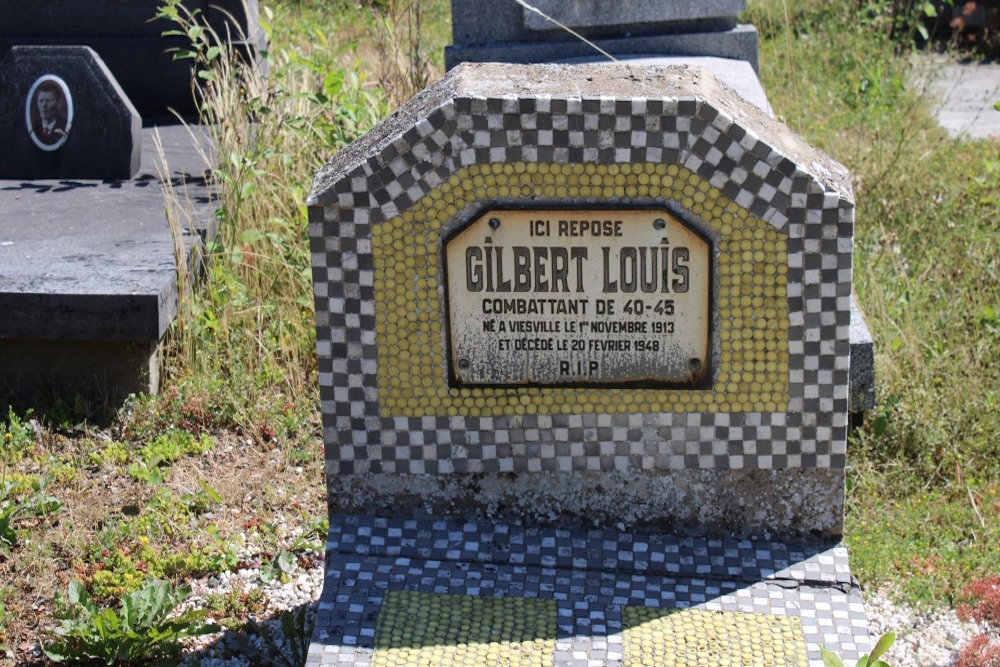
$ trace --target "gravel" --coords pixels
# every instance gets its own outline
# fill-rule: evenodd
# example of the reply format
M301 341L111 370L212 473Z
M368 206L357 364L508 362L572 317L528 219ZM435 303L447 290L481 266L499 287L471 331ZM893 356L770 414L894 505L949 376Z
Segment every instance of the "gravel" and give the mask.
M920 612L906 606L892 603L886 595L868 592L865 597L869 634L875 640L886 632L894 632L897 640L884 658L893 667L950 667L956 664L959 650L964 643L978 634L990 634L990 628L980 624L960 621L953 610L943 610L932 613ZM996 628L991 636L998 639Z

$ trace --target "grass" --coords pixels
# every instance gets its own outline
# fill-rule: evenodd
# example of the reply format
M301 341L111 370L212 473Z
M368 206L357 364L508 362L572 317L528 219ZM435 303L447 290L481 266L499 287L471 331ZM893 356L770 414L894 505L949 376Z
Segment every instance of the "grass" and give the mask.
M17 664L37 663L39 630L53 624L53 597L75 579L100 603L109 603L156 575L179 585L235 569L258 567L279 581L300 564L319 561L325 534L325 492L316 382L313 306L304 202L316 169L430 76L440 72L444 45L449 37L447 1L425 3L417 68L410 66L406 3L390 4L393 20L379 25L368 8L306 0L262 3L262 16L271 38L269 81L242 72L221 53L198 49L215 119L221 232L205 272L169 333L164 354L164 388L157 397L134 397L100 426L76 418L77 398L0 413L0 485L4 511L17 505L0 536L11 555L0 558L0 655ZM848 2L751 0L746 17L761 30L761 77L776 111L792 128L851 168L858 200L854 284L876 341L878 407L850 443L847 536L855 572L867 588L881 588L918 607L951 605L969 581L999 571L1000 534L1000 290L999 279L1000 149L996 143L949 140L933 123L925 100L905 85L908 65L906 36L887 37L878 6ZM271 612L254 588L204 599L202 603L238 632L251 616Z
M1000 409L1000 319L1000 147L996 142L952 140L937 128L919 91L906 88L909 48L905 38L888 39L874 14L858 12L855 2L790 2L751 1L747 17L761 29L761 78L776 111L793 129L852 169L857 203L855 238L855 290L875 340L878 408L850 444L847 536L855 572L866 587L885 587L915 606L947 604L970 578L996 572L1000 561Z

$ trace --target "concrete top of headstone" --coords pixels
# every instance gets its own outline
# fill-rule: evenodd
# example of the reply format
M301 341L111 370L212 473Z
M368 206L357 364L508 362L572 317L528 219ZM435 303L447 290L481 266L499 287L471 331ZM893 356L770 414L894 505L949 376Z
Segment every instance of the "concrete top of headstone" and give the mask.
M815 148L723 83L704 67L686 65L676 66L642 65L620 62L576 65L491 63L463 63L432 84L354 143L337 154L317 173L308 202L310 206L325 205L334 199L333 186L359 164L374 158L436 109L457 98L488 99L514 99L521 96L560 98L668 99L700 101L725 112L732 121L758 137L816 180L825 190L834 192L847 201L854 202L849 170Z
M758 76L749 62L742 60L709 56L665 56L650 54L619 58L619 62L636 66L677 66L686 65L706 68L722 83L730 87L744 98L765 112L768 116L773 117L773 111ZM568 64L597 64L609 62L603 57L571 58L561 62Z
M625 27L663 22L680 22L719 17L735 17L746 8L745 0L707 0L699 2L683 2L655 0L620 0L614 3L603 0L533 0L532 6L557 21L572 28L581 29L594 28ZM531 30L545 31L562 29L534 11L522 6L525 26Z
M193 220L185 239L189 247L211 221L214 204L204 180L206 166L196 145L208 145L203 129L173 126L144 129L144 172L131 181L57 180L0 180L0 313L0 338L111 340L159 340L175 314L177 289L173 239L164 212L164 186L157 167L161 161L153 139L158 131L168 166L169 181Z
M0 62L0 141L5 149L0 153L0 178L42 178L115 179L130 178L139 172L141 156L141 117L114 77L94 50L85 46L16 46ZM46 85L55 85L69 97L65 139L53 150L44 150L34 138L25 116L25 107L35 88L44 77L56 77Z

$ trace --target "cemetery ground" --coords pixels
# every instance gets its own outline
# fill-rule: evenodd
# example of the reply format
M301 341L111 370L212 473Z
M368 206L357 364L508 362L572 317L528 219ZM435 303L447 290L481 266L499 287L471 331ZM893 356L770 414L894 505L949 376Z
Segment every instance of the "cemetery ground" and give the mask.
M7 664L44 663L37 645L71 605L66 594L71 581L81 581L97 605L110 606L152 577L193 586L205 619L244 633L250 619L274 618L283 600L269 595L320 565L327 528L315 356L312 284L304 202L317 167L442 69L442 50L449 37L447 2L423 3L419 37L398 0L379 5L396 14L376 26L368 9L350 4L290 0L262 5L262 21L271 33L271 78L240 77L222 52L200 49L210 121L215 121L219 158L220 234L202 279L186 278L191 293L165 342L163 389L158 397L133 397L122 406L106 406L99 396L45 397L0 414L0 657ZM1000 572L1000 142L952 140L932 121L929 102L907 86L908 52L916 26L890 34L890 9L877 2L750 0L746 19L761 31L761 79L781 120L852 170L857 204L854 287L876 342L877 406L850 440L845 541L867 598L880 595L932 613L975 601L974 584ZM992 611L993 632L1000 628L995 596Z

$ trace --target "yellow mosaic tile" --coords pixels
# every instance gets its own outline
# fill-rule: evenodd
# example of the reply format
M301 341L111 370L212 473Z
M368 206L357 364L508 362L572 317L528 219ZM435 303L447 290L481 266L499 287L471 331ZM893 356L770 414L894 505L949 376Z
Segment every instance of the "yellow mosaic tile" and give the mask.
M557 610L555 601L508 597L502 598L395 591L390 591L384 596L377 622L371 667L410 667L420 665L435 667L449 667L489 665L508 665L512 667L546 667L554 664Z
M673 610L628 606L623 608L623 667L662 667L668 665L675 667L808 667L807 649L800 620L795 617L759 613L719 612L693 609Z
M372 227L380 407L382 416L498 416L502 415L667 412L746 412L786 410L788 399L787 235L749 213L691 171L676 165L650 164L509 164L473 165L458 172L402 214ZM653 389L582 387L548 387L453 388L448 386L443 290L440 284L441 242L438 230L467 205L477 201L532 196L548 198L590 198L595 206L613 207L621 198L636 197L679 202L718 233L716 269L719 361L711 389Z

